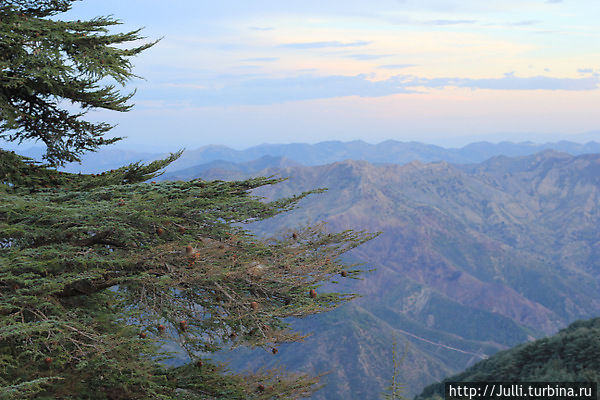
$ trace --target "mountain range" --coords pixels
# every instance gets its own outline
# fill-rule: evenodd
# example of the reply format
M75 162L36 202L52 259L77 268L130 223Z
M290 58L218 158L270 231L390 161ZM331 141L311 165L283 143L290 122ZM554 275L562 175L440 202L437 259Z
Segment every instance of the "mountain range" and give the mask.
M445 161L458 164L481 162L495 155L517 156L533 154L545 150L555 150L575 155L600 152L600 142L590 142L583 144L565 141L541 144L529 142L516 143L508 142L493 143L485 142L473 143L460 148L446 148L430 144L389 140L376 144L370 144L359 140L347 142L329 141L312 144L299 143L285 144L265 144L242 150L236 150L223 146L208 146L185 152L181 158L170 167L169 171L179 170L218 160L239 163L249 162L265 156L281 157L306 166L322 165L345 160L362 160L377 164L388 163L403 164L416 160L423 162Z
M277 356L261 351L237 350L230 359L232 368L240 369L280 365L314 373L331 372L324 379L325 387L314 395L315 399L378 399L392 374L391 355L392 343L396 337L404 355L399 379L406 384L406 395L416 395L426 385L458 372L501 350L554 333L574 320L597 316L600 310L600 233L597 228L600 216L600 154L575 155L545 150L533 155L514 157L498 156L476 164L453 164L445 162L374 165L366 161L343 161L320 166L282 165L251 172L251 167L244 165L230 173L221 165L216 168L199 167L185 171L185 178L240 179L247 175L277 175L290 178L279 184L260 190L255 194L273 199L316 188L328 188L327 192L304 199L296 210L252 226L260 235L324 220L332 230L353 229L383 232L379 237L355 250L350 259L367 262L365 269L375 268L361 280L338 287L360 293L363 297L333 312L293 322L298 330L315 333L304 343L283 346Z
M363 297L332 312L292 322L297 330L315 333L303 343L282 346L276 357L269 352L240 349L222 356L236 369L284 365L289 369L328 374L323 378L324 388L314 395L314 399L378 399L392 374L392 343L396 340L403 359L398 379L406 384L406 397L418 394L425 386L459 372L504 349L554 333L574 320L597 316L600 308L600 233L598 229L600 207L600 144L563 142L542 144L526 143L475 143L456 150L426 144L389 141L374 145L359 141L258 146L242 151L215 145L184 153L159 179L242 179L252 176L282 176L290 179L254 194L273 199L317 188L329 189L302 201L297 209L250 227L260 235L326 220L330 230L354 229L383 232L379 237L355 250L347 260L366 262L364 280L333 284L325 289L359 292ZM132 162L156 159L162 155L112 149L86 155L83 164L66 165L68 171L98 172ZM40 157L41 149L31 149L29 156Z
M239 164L252 162L261 158L282 158L288 162L309 166L321 165L349 159L368 161L375 164L389 163L403 164L416 160L422 162L446 161L457 164L478 163L496 155L515 156L529 155L548 149L564 152L574 155L600 152L600 143L591 141L584 144L565 141L546 143L520 142L522 143L504 142L495 143L483 142L473 143L460 148L448 148L416 142L402 142L389 140L376 144L370 144L363 141L342 142L338 141L330 141L313 144L298 143L286 144L265 144L242 150L236 150L225 146L211 145L192 150L186 150L180 158L166 169L169 173L217 161ZM111 146L94 153L87 153L82 156L82 163L69 163L63 169L69 172L97 173L116 168L126 164L141 161L148 161L164 157L164 153L141 152L134 149L115 148ZM44 151L41 147L34 147L18 152L40 160ZM171 152L179 149L172 148Z

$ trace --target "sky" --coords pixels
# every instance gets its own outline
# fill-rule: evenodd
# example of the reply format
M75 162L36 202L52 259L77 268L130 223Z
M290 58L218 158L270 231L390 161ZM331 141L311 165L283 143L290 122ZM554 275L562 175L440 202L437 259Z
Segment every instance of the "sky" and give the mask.
M118 124L113 134L128 137L121 146L145 149L195 148L216 143L240 149L264 143L316 142L330 140L363 140L372 144L390 139L458 146L476 140L527 140L542 141L600 137L600 102L600 2L596 0L318 0L199 1L195 0L86 0L76 2L70 12L57 16L62 19L84 19L109 14L122 21L121 30L144 27L143 33L149 40L163 38L158 44L133 60L135 73L145 78L131 81L124 90L137 89L134 109L128 113L94 112L89 117Z

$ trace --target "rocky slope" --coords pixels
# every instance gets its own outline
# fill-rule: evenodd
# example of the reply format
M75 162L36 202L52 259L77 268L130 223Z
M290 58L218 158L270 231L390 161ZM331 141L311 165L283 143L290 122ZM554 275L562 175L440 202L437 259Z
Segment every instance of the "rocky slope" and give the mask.
M313 167L293 166L262 170L259 175L279 174L291 179L257 193L271 199L319 187L328 187L328 191L304 200L298 209L253 227L259 232L267 233L320 220L328 221L330 230L350 228L384 232L378 238L356 250L351 256L377 269L352 285L344 284L343 288L361 293L364 297L335 312L296 322L296 327L314 334L305 344L284 347L276 357L266 353L239 351L233 359L234 368L253 367L264 362L268 365L285 364L290 368L319 372L332 371L325 379L327 386L313 397L320 399L377 399L391 374L391 345L393 336L407 346L400 379L407 384L407 395L415 395L427 384L463 369L499 350L555 332L574 320L596 316L600 311L600 231L597 227L600 217L600 155L571 156L567 154L548 151L530 156L513 158L499 157L474 165L454 165L444 162L424 164L415 162L404 165L375 165L362 161L347 161ZM227 178L227 172L204 171L205 176Z

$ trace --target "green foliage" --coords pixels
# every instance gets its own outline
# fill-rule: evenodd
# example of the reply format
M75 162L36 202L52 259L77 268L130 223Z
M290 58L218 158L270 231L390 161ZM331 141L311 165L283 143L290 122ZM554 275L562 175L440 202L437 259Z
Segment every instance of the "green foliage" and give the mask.
M386 389L386 390L383 394L383 400L406 400L402 395L404 389L404 385L399 382L400 367L402 363L406 357L407 352L408 342L406 344L405 349L401 357L399 359L397 348L397 342L395 336L392 345L392 357L393 371L392 376L390 380L390 385Z
M89 21L63 21L47 18L69 9L73 0L14 0L0 2L0 137L11 141L40 140L46 144L48 166L0 149L0 397L4 399L245 399L296 398L312 393L319 378L275 370L238 375L210 359L210 353L235 346L259 346L273 349L282 343L300 341L303 337L289 329L286 320L329 310L355 297L349 294L317 293L318 286L350 267L340 261L340 256L373 236L360 232L327 233L321 225L263 240L253 237L241 224L265 219L294 207L298 201L314 191L271 202L250 195L252 189L278 183L280 179L256 178L239 182L205 181L147 183L181 153L144 165L134 164L97 175L65 174L50 167L78 159L79 154L118 140L102 137L111 127L108 123L93 124L82 119L85 112L96 107L127 112L130 95L122 95L111 85L100 85L108 77L123 85L132 75L129 59L155 43L127 49L119 46L140 39L139 31L110 34L108 28L120 22L103 16ZM176 344L189 355L190 363L175 368L167 367L174 355L162 350ZM67 99L83 109L74 114L60 106ZM344 275L353 278L359 271L347 271Z
M147 165L136 163L114 170L99 174L83 175L66 174L47 167L31 159L0 149L0 192L7 192L18 193L24 191L35 191L41 189L61 188L65 190L85 190L110 185L132 184L146 181L160 175L159 170L175 160L180 156L181 152L175 153L164 159L151 162Z
M41 140L47 147L46 159L53 165L78 160L82 152L96 149L101 145L112 143L120 139L103 137L113 126L107 123L91 123L82 118L89 109L101 108L118 111L127 111L132 106L126 103L134 93L122 95L114 85L104 83L105 78L111 78L122 86L133 76L130 58L149 48L157 42L152 42L128 49L121 45L143 39L137 30L124 33L109 33L109 28L121 23L111 18L100 17L87 21L64 21L47 18L61 12L67 11L74 1L38 1L14 0L0 2L0 138L12 141ZM81 108L75 113L64 105L66 100Z
M496 354L491 357L476 364L459 374L448 378L441 383L434 384L427 387L416 399L428 399L437 396L444 396L444 381L463 382L483 381L492 382L496 381L513 382L543 381L550 382L600 382L600 317L585 321L577 321L553 336L530 342Z
M138 181L154 174L166 161L147 166L135 165L98 176L60 174L3 151L0 163L8 165L17 160L0 179L4 185L0 207L0 293L0 385L7 394L13 391L23 398L41 388L35 398L149 398L174 398L174 393L221 398L261 398L266 395L257 387L273 387L272 393L293 397L308 392L315 379L305 376L286 379L272 374L250 378L224 374L222 369L205 360L200 372L193 362L211 352L237 345L272 347L303 338L287 328L285 317L299 317L328 310L354 297L335 293L308 294L345 268L339 259L340 255L371 237L350 231L328 234L321 225L259 242L239 224L266 218L289 209L311 192L267 204L249 195L248 190L279 182L274 179L258 178L240 182L205 181L148 183ZM159 364L161 342L177 342L194 361L189 365L173 371ZM25 178L10 179L14 171L29 170Z

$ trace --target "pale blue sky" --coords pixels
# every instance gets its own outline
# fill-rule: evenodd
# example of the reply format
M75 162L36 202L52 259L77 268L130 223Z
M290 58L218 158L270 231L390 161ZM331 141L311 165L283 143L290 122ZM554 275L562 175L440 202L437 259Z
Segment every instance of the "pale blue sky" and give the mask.
M596 0L385 0L374 1L328 0L279 1L105 0L83 0L61 18L79 19L111 14L125 22L123 29L142 27L149 38L165 37L159 44L134 60L135 72L146 79L130 82L138 91L135 110L125 114L101 112L93 116L120 124L113 133L130 137L123 145L139 146L196 147L209 144L223 144L240 149L262 143L308 142L361 139L372 143L390 139L447 144L469 141L474 137L497 140L505 135L528 132L522 139L553 140L555 133L567 135L600 130L599 93L600 53L600 2Z

